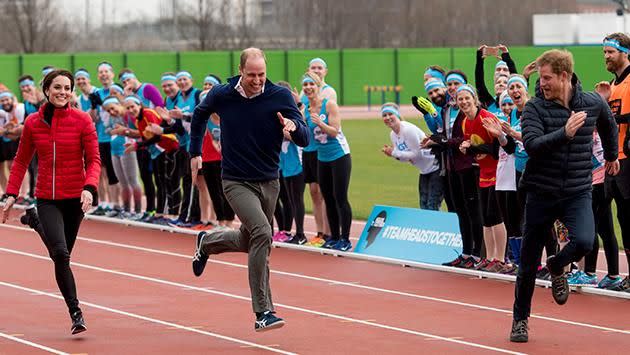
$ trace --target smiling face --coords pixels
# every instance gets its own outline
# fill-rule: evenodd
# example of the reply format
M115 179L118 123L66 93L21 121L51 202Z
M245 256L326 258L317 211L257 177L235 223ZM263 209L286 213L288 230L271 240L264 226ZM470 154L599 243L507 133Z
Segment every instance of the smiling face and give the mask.
M615 48L606 45L603 49L605 62L607 71L612 72L610 73L615 73L622 68L625 62L628 57L628 54L619 51Z
M467 114L468 117L471 117L470 113L474 113L476 109L476 101L474 97L468 90L463 90L457 93L457 104L461 111Z
M266 63L263 57L258 56L256 57L251 57L247 59L244 66L239 68L241 76L241 85L247 96L252 96L261 92L266 80Z
M305 95L309 98L316 98L319 92L319 88L316 83L309 81L305 82L304 81L302 88Z
M447 83L448 92L451 97L455 97L457 94L457 90L460 86L464 85L460 82L455 80L452 80L448 82Z
M515 105L521 109L523 108L525 104L529 99L529 95L525 87L520 82L516 81L511 83L508 89L508 94L512 99Z
M557 100L562 100L564 92L570 84L569 79L568 73L563 71L559 74L554 73L552 69L551 65L547 64L539 67L540 84L540 88L544 95L545 99L550 101Z
M125 108L127 111L132 117L137 118L139 115L141 108L142 107L135 102L130 100L125 100L124 103Z
M120 117L124 115L125 109L122 105L114 103L111 103L106 106L105 105L105 109L111 116L116 117Z
M75 77L75 85L80 89L86 92L90 84L90 79L84 76L78 76L80 77Z
M501 105L501 109L505 116L509 116L511 113L515 105L513 102L506 102L502 104Z
M3 111L4 110L6 112L10 112L13 110L14 98L11 96L7 96L0 98L0 105Z
M496 95L499 96L504 92L507 87L508 77L504 76L500 76L495 79L494 89Z
M107 65L100 65L98 68L98 76L99 80L104 87L109 87L113 83L114 73L111 67Z
M499 66L495 68L495 77L496 77L500 75L508 75L510 74L509 69L507 66Z
M70 79L67 76L59 75L52 80L50 87L45 90L45 93L48 98L49 102L56 107L64 107L72 98L72 87Z
M192 80L188 77L184 75L182 75L178 78L177 79L177 85L181 91L185 91L189 90L192 86L193 84Z
M212 89L213 85L212 83L208 82L204 82L203 86L203 90L205 91L209 91L208 90Z
M383 112L382 115L383 123L388 127L394 131L398 131L398 130L400 126L400 121L397 116L390 112Z
M134 91L138 90L140 83L137 78L127 78L127 79L122 81L122 83L123 87L127 88L128 87L132 89Z
M176 96L179 90L179 89L175 81L171 80L167 80L167 81L162 82L161 86L163 91L166 96L172 98Z
M429 98L435 105L439 106L443 106L446 102L446 89L442 87L438 87L429 91L427 94Z
M316 74L320 77L322 81L324 80L328 72L327 68L324 65L324 64L318 61L315 61L310 65L308 69Z

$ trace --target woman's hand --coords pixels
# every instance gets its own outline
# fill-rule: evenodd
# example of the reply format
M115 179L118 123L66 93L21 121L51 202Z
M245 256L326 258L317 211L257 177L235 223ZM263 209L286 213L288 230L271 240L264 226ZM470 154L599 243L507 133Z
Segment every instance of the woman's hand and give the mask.
M6 199L5 204L5 205L3 209L2 223L6 223L6 220L7 222L11 210L15 202L15 198L12 196L10 196Z
M471 145L471 142L468 140L461 142L459 149L462 154L466 154L467 150Z
M83 190L81 194L81 207L83 212L85 213L88 211L92 204L93 200L93 196L91 192L86 190Z
M124 144L125 148L124 154L125 153L129 153L133 152L137 150L137 143L133 142L129 142Z
M382 152L386 155L390 157L392 156L393 148L392 146L388 145L384 145L382 149Z

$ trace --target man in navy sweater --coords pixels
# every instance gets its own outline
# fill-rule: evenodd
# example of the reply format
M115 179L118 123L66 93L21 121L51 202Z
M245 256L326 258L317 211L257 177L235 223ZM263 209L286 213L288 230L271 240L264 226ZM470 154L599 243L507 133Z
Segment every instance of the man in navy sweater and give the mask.
M308 145L308 133L306 125L289 91L266 80L266 61L262 49L248 48L241 53L239 69L240 76L229 79L227 84L215 86L193 112L191 127L191 168L194 182L201 163L201 148L207 122L212 112L220 116L223 190L227 199L242 223L240 230L215 229L209 232L201 232L197 237L195 254L192 263L194 275L199 276L203 273L209 255L227 252L248 252L249 279L253 309L256 314L255 331L262 331L283 327L284 321L275 315L269 283L268 258L271 250L272 236L271 223L279 191L279 157L284 131L288 131L296 144L303 147Z

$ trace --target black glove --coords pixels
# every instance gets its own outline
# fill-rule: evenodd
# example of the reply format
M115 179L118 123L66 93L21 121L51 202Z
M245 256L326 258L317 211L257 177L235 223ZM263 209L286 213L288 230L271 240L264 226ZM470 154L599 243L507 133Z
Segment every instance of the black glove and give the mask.
M103 102L101 98L98 94L94 93L90 93L92 94L89 94L89 99L91 103L91 107L92 109L96 109L97 107L102 105Z

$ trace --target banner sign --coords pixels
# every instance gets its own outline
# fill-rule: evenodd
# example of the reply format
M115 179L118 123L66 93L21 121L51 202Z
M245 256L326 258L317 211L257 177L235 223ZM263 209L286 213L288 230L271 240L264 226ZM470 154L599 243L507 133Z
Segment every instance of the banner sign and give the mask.
M455 259L462 251L462 240L457 216L453 213L409 208L375 205L353 252L364 254L434 264L441 264Z

